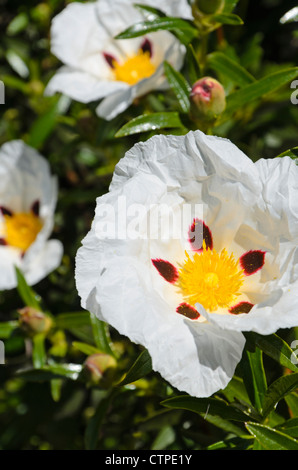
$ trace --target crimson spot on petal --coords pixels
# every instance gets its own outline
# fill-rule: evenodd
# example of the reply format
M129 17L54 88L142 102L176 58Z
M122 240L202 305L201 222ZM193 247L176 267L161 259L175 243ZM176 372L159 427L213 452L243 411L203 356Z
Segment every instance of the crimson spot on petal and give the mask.
M143 53L144 53L148 52L151 58L152 56L152 45L151 41L150 41L146 38L143 42L140 49L141 49Z
M103 55L106 61L111 68L115 68L115 67L114 63L117 62L117 61L114 56L108 53L103 53Z
M234 306L229 309L229 312L233 314L248 313L249 313L252 308L255 305L251 303L243 301Z
M256 251L251 250L240 257L239 261L245 275L249 275L253 274L262 268L264 264L265 260L265 252L260 250L254 250Z
M193 222L189 229L188 234L190 244L193 251L199 252L203 250L203 241L205 241L206 249L213 250L213 243L212 234L208 226L202 221L196 218Z
M31 212L32 211L34 215L39 216L40 207L40 203L39 200L37 200L32 204L31 208Z
M178 277L178 272L175 266L170 263L170 262L160 259L152 259L152 262L155 267L159 273L166 281L170 283L174 283L177 281Z
M12 216L12 214L13 214L11 210L3 206L0 206L0 212L4 215Z
M190 319L194 320L199 318L200 316L199 312L192 306L186 303L182 303L177 307L176 312L178 313L185 316Z
M0 240L0 246L4 246L8 244L7 243L4 238L1 237Z

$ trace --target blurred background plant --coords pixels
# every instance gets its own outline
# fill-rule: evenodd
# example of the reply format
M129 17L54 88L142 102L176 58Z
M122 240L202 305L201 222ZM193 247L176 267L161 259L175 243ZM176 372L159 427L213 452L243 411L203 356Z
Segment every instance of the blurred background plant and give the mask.
M0 448L5 449L209 449L265 448L298 449L298 432L297 367L291 359L292 351L289 346L297 337L296 329L279 332L270 338L248 335L248 348L230 385L211 399L197 399L181 396L152 371L148 354L81 309L74 281L74 258L81 241L89 229L95 206L95 198L107 192L115 164L134 143L149 138L157 132L181 134L196 128L230 139L254 161L262 157L272 158L290 149L294 158L297 144L298 107L291 103L291 82L298 78L297 57L298 43L297 24L293 15L288 22L279 20L296 5L296 1L264 0L257 2L247 0L215 2L214 10L206 11L206 2L199 2L194 9L194 23L176 25L175 32L187 48L185 65L179 73L166 63L165 70L170 86L168 93L154 91L135 102L128 110L111 121L100 119L95 112L96 105L84 105L59 95L45 98L43 91L60 64L50 53L50 26L52 18L71 2L63 0L32 1L0 0L0 79L5 83L5 105L0 106L0 144L13 139L22 139L45 156L59 179L59 194L54 235L63 242L65 252L61 266L32 289L27 286L22 274L18 271L18 289L0 292L0 338L5 344L5 365L0 365ZM204 77L213 77L223 86L227 100L210 118L210 109L193 113L193 105L199 98L189 99L193 84ZM132 37L135 32L130 28L121 37ZM155 20L159 20L159 12L155 10Z

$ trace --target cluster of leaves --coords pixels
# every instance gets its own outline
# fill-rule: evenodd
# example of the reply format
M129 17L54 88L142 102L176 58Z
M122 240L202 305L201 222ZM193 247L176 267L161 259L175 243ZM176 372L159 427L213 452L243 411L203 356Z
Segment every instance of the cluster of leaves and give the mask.
M1 29L4 33L0 44L0 78L5 83L6 105L1 107L0 143L19 137L40 151L49 161L53 172L59 176L60 187L54 236L64 243L65 252L61 267L32 289L27 285L21 272L17 271L18 289L0 293L0 338L5 344L6 366L0 365L0 448L7 449L213 449L298 449L298 361L292 348L298 334L295 328L267 337L247 333L247 346L234 377L226 389L207 399L197 399L177 392L152 370L149 353L133 344L80 307L73 276L75 254L91 223L96 197L107 191L115 164L136 141L147 139L157 132L183 134L199 125L191 114L189 95L193 83L202 76L215 76L224 86L227 97L227 108L208 131L229 138L254 160L290 153L296 159L298 110L290 101L290 83L298 77L298 67L294 64L297 41L294 24L279 24L279 18L296 2L289 2L286 8L281 0L259 1L257 17L254 2L227 0L221 14L209 15L204 24L166 17L158 10L142 6L142 11L150 11L150 20L133 26L117 37L127 39L162 29L170 30L185 45L187 52L184 68L179 73L165 62L165 71L170 87L168 93L152 92L141 99L120 116L108 122L97 117L93 104L86 106L62 96L44 97L44 87L59 65L58 60L50 54L49 34L51 19L69 3L62 0L20 3L15 0L0 0L5 12L0 18ZM42 312L51 320L51 328L44 332L32 334L22 327L18 311L25 306ZM86 359L99 353L114 358L116 365L97 380L86 367ZM273 51L269 50L274 34Z

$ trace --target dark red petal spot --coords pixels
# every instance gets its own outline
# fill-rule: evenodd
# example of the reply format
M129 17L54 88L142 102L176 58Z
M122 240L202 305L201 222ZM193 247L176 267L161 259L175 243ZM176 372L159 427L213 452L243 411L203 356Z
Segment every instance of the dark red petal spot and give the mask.
M211 232L208 226L202 221L198 219L194 219L193 223L189 229L188 234L190 244L193 251L197 251L199 252L203 250L203 241L205 241L206 249L213 250L213 241Z
M260 250L254 250L256 251L251 250L240 257L239 261L245 275L252 275L263 267L265 260L265 252Z
M117 62L117 61L114 56L108 53L103 53L103 55L106 61L111 68L114 68L115 67L114 63Z
M0 212L4 215L12 216L13 215L12 211L5 207L1 206L0 207Z
M4 246L8 244L7 243L5 239L1 237L0 240L0 246Z
M194 320L199 318L200 316L199 312L192 306L186 303L182 303L177 307L176 312L178 313L185 316L190 319Z
M157 259L153 260L152 258L152 262L155 267L159 273L167 282L174 283L176 282L179 276L176 267L169 262L161 259Z
M153 51L152 49L152 45L151 41L150 41L146 38L143 42L140 48L142 52L146 53L147 51L149 54L151 58L152 56Z
M229 309L229 312L233 314L247 313L251 312L250 311L254 305L255 304L253 304L249 302L245 302L243 301L234 306Z
M40 202L41 201L37 200L32 204L31 209L31 211L37 216L39 216L40 206Z

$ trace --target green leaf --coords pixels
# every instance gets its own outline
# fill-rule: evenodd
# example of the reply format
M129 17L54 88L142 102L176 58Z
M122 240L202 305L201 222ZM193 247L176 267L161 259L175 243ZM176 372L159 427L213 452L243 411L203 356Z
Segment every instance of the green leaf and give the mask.
M60 329L67 329L78 328L84 326L89 326L91 325L90 316L89 312L85 311L80 311L76 312L62 313L54 317L56 326Z
M298 394L295 392L293 392L291 393L285 397L285 400L293 416L298 416Z
M102 353L103 351L98 348L95 347L86 343L80 342L73 342L72 344L74 348L89 356L89 355Z
M262 409L264 397L267 388L267 384L263 364L262 356L262 352L260 349L256 348L254 352L244 351L242 360L241 364L242 366L243 378L251 403L259 413Z
M233 11L239 1L240 0L225 0L225 4L223 10L224 13L229 13Z
M298 450L298 441L295 439L281 432L264 425L248 422L246 426L248 430L266 450Z
M86 428L85 435L85 446L86 450L95 450L98 442L100 430L107 412L109 408L114 395L112 392L110 395L101 400L93 416L89 420Z
M182 112L188 113L190 109L190 104L189 97L191 90L191 88L188 83L180 72L176 71L168 62L164 62L164 66L165 74L171 88L174 92L176 96L180 106Z
M147 350L144 350L139 356L125 376L118 385L122 386L136 381L142 378L146 375L150 373L152 370L152 363L151 358Z
M186 46L186 65L189 77L190 83L193 85L202 75L199 62L198 61L195 51L191 43Z
M263 416L266 417L270 412L274 410L279 401L285 397L288 394L295 390L298 386L298 373L291 373L291 374L283 376L278 379L271 384L268 388L266 394L264 398L263 407Z
M1 339L5 339L9 338L14 330L18 328L19 324L17 321L11 321L7 322L0 322L0 337Z
M135 3L134 2L134 7L135 7L142 11L143 15L144 14L151 18L150 19L163 17L167 16L162 11L156 8L146 5Z
M221 14L216 14L211 17L212 20L221 24L234 25L241 25L243 24L243 20L237 15L230 13L219 13Z
M16 35L22 31L27 27L29 20L28 15L24 12L22 12L15 16L9 24L6 30L6 32L9 36L13 36Z
M52 379L50 383L51 389L51 395L54 401L57 402L59 401L61 396L61 392L63 381L63 380L59 378L54 378L56 379Z
M90 318L93 335L95 344L100 351L115 356L115 355L111 347L111 344L109 334L108 325L104 322L98 319L95 314L94 314L90 312Z
M63 378L73 380L77 380L82 369L82 365L78 364L73 364L70 363L66 364L56 364L46 365L39 369L32 369L22 370L17 373L16 376L28 381L50 381L54 379Z
M29 132L29 135L27 143L31 146L38 149L43 145L46 140L50 135L58 122L58 116L65 113L69 106L70 102L69 98L63 95L59 99L54 102L48 111L40 116L33 124Z
M44 334L38 334L33 337L32 343L33 347L32 356L34 368L39 369L43 367L46 363L47 358L45 348L45 338Z
M123 137L139 133L152 131L153 130L169 128L182 128L184 127L177 112L156 112L158 113L146 114L142 115L135 118L130 121L126 124L116 133L115 137Z
M161 405L171 408L179 409L183 409L195 412L204 416L209 415L214 416L218 416L224 419L240 421L247 421L247 415L242 412L231 405L227 404L225 401L214 398L196 398L185 395L180 396L168 399L161 402Z
M277 429L286 434L291 436L295 438L298 438L298 418L293 418L286 421L277 427Z
M39 296L29 287L22 272L21 271L18 267L15 267L16 274L17 280L17 289L19 294L25 305L36 309L39 310L41 309L40 304L41 300Z
M296 357L294 352L286 342L276 334L264 336L254 333L249 332L245 334L247 340L247 344L254 347L256 346L261 349L264 353L276 361L283 366L289 369L294 372L298 372L298 368L292 359Z
M212 52L207 57L207 62L210 68L211 68L216 72L220 73L227 77L235 84L241 87L248 85L256 81L254 77L244 68L236 62L223 53L219 52Z
M198 34L198 30L189 22L185 20L179 18L173 17L164 17L160 18L156 18L151 21L146 21L137 23L128 28L124 31L116 36L115 39L128 39L137 37L142 36L149 33L161 30L166 30L170 31L176 35L182 43L186 45L194 39Z
M297 159L298 157L298 147L294 147L278 155L276 158L282 158L286 156L288 156L293 159Z
M236 111L243 108L244 105L248 104L260 99L291 81L298 76L298 67L285 70L271 74L251 84L246 86L235 92L231 94L227 97L227 107L225 113L225 115L234 113Z

